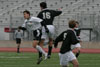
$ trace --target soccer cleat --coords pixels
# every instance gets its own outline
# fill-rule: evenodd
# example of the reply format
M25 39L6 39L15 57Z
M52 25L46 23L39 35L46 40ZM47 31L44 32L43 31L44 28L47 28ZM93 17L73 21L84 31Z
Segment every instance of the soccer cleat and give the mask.
M51 55L48 55L47 58L50 59L51 57Z
M17 53L20 53L20 51L17 51Z
M42 58L42 57L38 59L37 64L40 64L43 59Z

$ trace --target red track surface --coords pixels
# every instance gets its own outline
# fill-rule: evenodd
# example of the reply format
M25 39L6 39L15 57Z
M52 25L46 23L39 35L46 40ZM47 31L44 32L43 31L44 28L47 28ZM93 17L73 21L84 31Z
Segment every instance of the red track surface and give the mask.
M81 49L81 53L100 53L100 49ZM0 48L0 52L16 52L17 49L15 48ZM37 52L37 50L33 48L21 48L20 51L23 52ZM53 48L52 52L54 53L58 53L59 52L59 48L55 48L57 49ZM47 52L49 50L46 48L43 49ZM74 52L75 52L75 51L74 50Z

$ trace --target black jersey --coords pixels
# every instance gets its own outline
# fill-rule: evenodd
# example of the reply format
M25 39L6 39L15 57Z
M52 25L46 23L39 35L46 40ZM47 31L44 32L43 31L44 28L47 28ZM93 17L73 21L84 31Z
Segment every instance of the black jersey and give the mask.
M54 17L59 16L62 12L63 11L58 11L47 9L42 10L40 13L39 13L37 17L41 18L42 20L43 18L43 22L44 21L46 25L53 25L53 23Z
M71 45L74 44L79 43L78 39L77 39L75 34L73 30L69 30L65 31L58 36L55 40L54 46L56 47L58 44L58 42L62 41L62 45L60 49L60 53L64 54L65 53L71 50Z

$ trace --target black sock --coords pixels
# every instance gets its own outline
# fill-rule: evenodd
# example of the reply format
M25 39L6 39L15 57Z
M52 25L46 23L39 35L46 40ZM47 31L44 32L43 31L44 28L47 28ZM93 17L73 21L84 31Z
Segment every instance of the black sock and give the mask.
M38 54L39 52L39 58L43 57L42 56L42 54L39 50Z
M47 47L49 48L48 51L48 55L51 55L52 50L52 46Z
M80 53L80 52L79 50L77 54L76 52L76 56L78 59L78 57Z
M18 46L17 51L19 54L19 48Z

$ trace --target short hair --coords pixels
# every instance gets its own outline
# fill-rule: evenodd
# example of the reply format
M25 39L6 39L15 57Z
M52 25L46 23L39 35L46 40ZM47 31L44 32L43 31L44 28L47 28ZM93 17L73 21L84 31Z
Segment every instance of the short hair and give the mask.
M69 23L69 28L74 28L76 25L76 21L74 20L70 20Z
M19 26L18 25L18 29L21 29L23 27Z
M45 8L47 8L47 6L46 2L41 2L40 5L40 7Z
M22 12L25 13L26 13L30 15L30 11L26 10Z
M79 24L78 20L77 22L76 20L76 24Z

